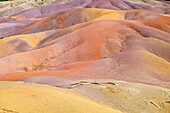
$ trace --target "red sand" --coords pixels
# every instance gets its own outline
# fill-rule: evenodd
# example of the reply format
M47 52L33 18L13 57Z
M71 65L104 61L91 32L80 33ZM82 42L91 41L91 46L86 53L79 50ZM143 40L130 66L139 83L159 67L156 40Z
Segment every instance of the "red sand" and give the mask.
M169 4L161 2L147 3L135 2L116 0L112 0L102 1L104 0L78 1L76 0L71 2L65 3L62 7L60 2L58 2L45 6L28 10L12 16L0 18L0 38L1 36L0 45L1 49L0 54L0 80L7 81L5 80L14 81L25 81L41 83L46 79L42 76L48 76L49 81L56 78L51 76L62 77L69 80L96 79L110 79L119 80L149 84L170 88L169 81L170 83L170 15L163 14L169 9ZM153 7L158 7L158 5L162 5L162 12L148 8L147 10L139 10L133 7L137 4L142 9L149 4ZM81 4L82 8L75 8ZM107 9L117 9L115 10L105 10ZM126 10L124 11L116 11L118 10ZM56 5L59 8L56 10Z

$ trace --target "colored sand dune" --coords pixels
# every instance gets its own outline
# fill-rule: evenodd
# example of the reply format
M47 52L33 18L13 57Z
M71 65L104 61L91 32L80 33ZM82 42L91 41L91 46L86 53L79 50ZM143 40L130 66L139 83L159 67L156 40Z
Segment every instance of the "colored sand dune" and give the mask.
M24 113L28 112L35 113L48 113L46 112L53 113L87 113L87 112L91 113L95 112L100 113L122 113L121 111L115 110L108 107L104 105L94 102L89 99L85 97L76 95L77 94L68 93L60 89L49 87L47 86L35 85L20 83L13 83L3 82L0 84L1 92L0 97L1 101L0 106L0 113L2 110L2 113L5 112L20 113L20 112Z
M146 0L55 0L31 0L15 0L8 2L0 2L0 93L0 113L8 112L25 113L55 113L85 113L89 112L94 113L170 113L170 20L170 4L168 1ZM45 84L50 86L32 84L30 83ZM23 81L23 83L18 82L16 81Z

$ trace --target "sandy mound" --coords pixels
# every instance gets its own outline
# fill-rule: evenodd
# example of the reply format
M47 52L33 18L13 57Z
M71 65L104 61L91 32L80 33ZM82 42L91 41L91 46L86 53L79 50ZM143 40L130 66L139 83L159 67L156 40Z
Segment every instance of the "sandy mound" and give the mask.
M89 112L96 113L117 113L121 112L134 113L170 113L169 105L170 95L169 91L170 85L170 8L169 2L165 2L153 0L73 0L39 1L18 0L14 2L6 2L0 3L0 81L21 81L33 83L44 84L60 87L61 89L45 86L22 83L8 82L0 82L0 112L13 112L58 113L85 113ZM168 89L159 88L161 87L168 88Z
M66 91L60 89L47 86L36 85L23 83L5 82L1 82L0 85L1 92L0 95L0 113L9 112L16 113L20 112L25 113L52 113L92 113L122 113L122 112L111 108L93 101L85 97L78 95L66 92Z

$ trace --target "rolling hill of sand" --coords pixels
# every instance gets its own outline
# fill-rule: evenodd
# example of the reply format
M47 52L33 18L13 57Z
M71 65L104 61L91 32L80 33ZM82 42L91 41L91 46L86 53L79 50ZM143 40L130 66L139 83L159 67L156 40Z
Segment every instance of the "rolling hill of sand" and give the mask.
M0 2L0 93L0 112L29 113L48 113L83 113L159 113L170 113L170 33L170 5L168 1L146 0L58 0L54 1L50 0L40 1L33 0L15 1L7 2Z

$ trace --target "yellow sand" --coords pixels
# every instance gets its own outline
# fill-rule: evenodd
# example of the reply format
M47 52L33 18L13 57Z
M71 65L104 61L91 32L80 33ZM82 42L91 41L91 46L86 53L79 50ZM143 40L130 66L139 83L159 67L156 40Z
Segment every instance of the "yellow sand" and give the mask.
M51 31L41 32L36 33L32 34L26 34L13 36L5 38L0 40L0 44L3 43L5 43L11 40L16 39L23 39L28 42L28 44L32 47L36 47L39 43L41 41L49 35L54 32L52 29Z
M145 63L151 68L155 71L157 71L163 73L169 74L170 72L170 63L167 61L163 59L162 58L155 55L151 53L146 51L147 52L143 52L142 55Z
M102 105L91 100L85 97L71 93L69 93L63 90L56 88L48 86L31 84L26 83L6 82L0 82L0 113L8 112L21 113L123 113L121 112L113 109L104 105Z
M13 53L15 48L12 47L14 46L10 46L12 45L7 42L17 39L19 39L25 41L29 46L33 48L37 47L37 46L42 40L46 38L55 31L53 30L50 31L42 32L31 34L27 34L19 35L8 37L5 38L0 40L0 57L3 57L8 55L12 53Z
M84 9L90 17L90 20L95 20L93 21L100 20L124 20L125 11L121 11L113 10L105 9L91 8L87 9L89 8L85 9Z

